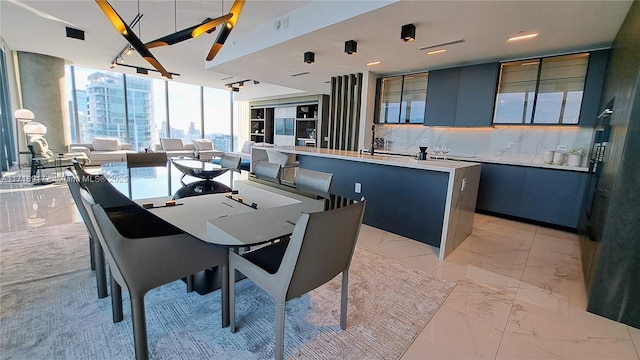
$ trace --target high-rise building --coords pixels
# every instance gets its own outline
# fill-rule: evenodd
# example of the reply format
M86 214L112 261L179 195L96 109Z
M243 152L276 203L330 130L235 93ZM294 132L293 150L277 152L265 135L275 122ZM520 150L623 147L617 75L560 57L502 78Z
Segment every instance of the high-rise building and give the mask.
M87 131L81 135L82 140L89 142L95 137L116 137L123 142L132 143L135 149L149 148L152 144L152 135L151 131L154 127L152 84L150 79L132 76L126 78L126 95L127 103L125 108L125 87L123 75L100 72L96 72L88 76L89 84L86 89L86 94L88 114L86 122L88 126ZM128 129L125 117L128 112Z

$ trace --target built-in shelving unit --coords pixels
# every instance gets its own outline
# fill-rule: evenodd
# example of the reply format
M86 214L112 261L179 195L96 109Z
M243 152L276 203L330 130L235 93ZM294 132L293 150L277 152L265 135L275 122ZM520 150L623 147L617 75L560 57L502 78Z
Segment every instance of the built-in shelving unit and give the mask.
M318 104L307 104L303 105L296 106L296 145L301 146L316 146L318 115Z
M258 107L251 109L251 128L250 130L251 140L257 142L273 143L274 125L274 108Z
M302 97L272 100L256 102L251 104L251 122L250 134L251 140L279 145L290 145L320 147L326 147L327 142L328 96L324 95L314 95Z

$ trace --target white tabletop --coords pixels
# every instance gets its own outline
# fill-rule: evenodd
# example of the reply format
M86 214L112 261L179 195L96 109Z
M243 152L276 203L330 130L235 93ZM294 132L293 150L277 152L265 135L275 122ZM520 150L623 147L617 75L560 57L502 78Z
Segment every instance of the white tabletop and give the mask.
M175 206L163 207L169 196L135 200L138 204L153 203L155 207L148 210L157 216L199 239L215 244L234 247L254 245L285 236L291 233L300 212L309 212L322 211L325 203L321 200L316 200L250 181L235 181L233 189L238 190L238 194L233 194L233 199L227 198L225 194L213 194L189 197L177 200ZM238 202L238 197L243 197L243 203ZM251 207L251 203L256 203L256 208Z

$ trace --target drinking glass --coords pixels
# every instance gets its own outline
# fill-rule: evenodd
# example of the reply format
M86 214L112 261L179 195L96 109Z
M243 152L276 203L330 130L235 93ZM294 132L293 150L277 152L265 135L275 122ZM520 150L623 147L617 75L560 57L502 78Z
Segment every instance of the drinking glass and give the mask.
M448 144L443 144L441 150L444 156L444 160L447 160L447 156L450 151Z
M438 155L442 156L442 145L439 143L435 145L434 149L434 153L436 156L437 159Z

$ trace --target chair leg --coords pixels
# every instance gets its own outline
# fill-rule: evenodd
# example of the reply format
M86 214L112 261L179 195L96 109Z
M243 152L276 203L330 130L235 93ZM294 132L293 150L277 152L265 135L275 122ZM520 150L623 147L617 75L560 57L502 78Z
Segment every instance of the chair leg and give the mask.
M280 360L284 359L284 349L285 313L285 309L286 303L283 299L282 303L276 303L276 312L275 316L276 324L275 323L276 328L275 349L274 347L275 354L274 356L275 360Z
M348 295L348 268L343 272L342 281L341 304L340 317L340 327L344 330L346 330L347 317Z
M96 270L96 282L98 294L98 298L105 298L108 294L107 290L106 267L104 253L102 248L100 244L92 240L93 245L94 243L93 249L94 259Z
M96 269L95 264L94 247L94 243L93 239L89 236L89 240L90 254L90 266L92 271L95 271Z
M148 351L147 338L146 323L144 301L144 295L140 297L130 294L131 298L131 304L133 325L136 360L147 360L149 356Z
M230 307L229 302L229 265L220 265L221 281L221 295L222 317L222 327L226 327L229 326L230 320L230 315L229 311Z
M121 286L117 282L111 274L111 292L112 308L112 312L113 322L115 323L119 322L123 320L122 297Z
M228 277L227 286L228 304L228 308L229 324L231 333L236 333L235 320L235 282L236 269L230 270L227 266ZM221 290L221 295L224 300L225 294ZM224 273L223 276L223 281L222 290L224 290ZM224 326L224 314L223 315L223 328ZM222 311L224 312L224 305Z
M187 292L189 293L194 291L194 275L190 275L186 277Z

